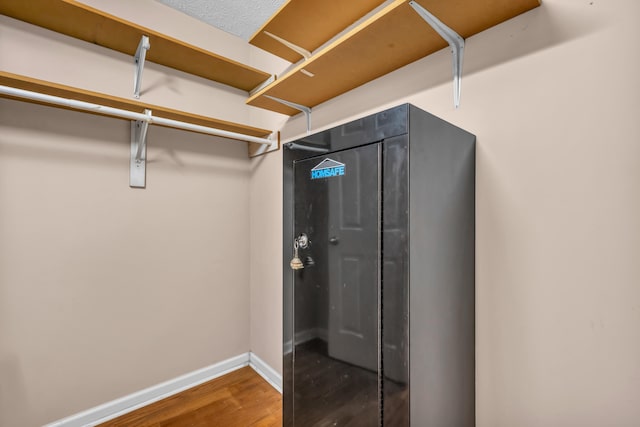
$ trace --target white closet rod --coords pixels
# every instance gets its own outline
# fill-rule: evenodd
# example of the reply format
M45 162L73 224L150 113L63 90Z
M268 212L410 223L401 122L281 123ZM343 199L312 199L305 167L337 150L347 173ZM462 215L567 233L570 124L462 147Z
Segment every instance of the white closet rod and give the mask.
M174 128L192 131L249 142L270 145L274 142L266 138L261 138L243 134L189 123L130 111L96 104L29 91L6 86L0 86L0 94L62 106L95 113L132 120L138 120L153 124L162 125Z

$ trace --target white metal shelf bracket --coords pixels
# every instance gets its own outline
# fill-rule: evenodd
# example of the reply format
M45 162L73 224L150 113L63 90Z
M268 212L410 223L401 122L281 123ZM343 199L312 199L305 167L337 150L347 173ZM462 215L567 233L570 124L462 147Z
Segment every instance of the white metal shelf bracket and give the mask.
M141 83L142 79L142 75L144 67L146 55L146 51L150 49L150 44L148 36L143 35L138 45L134 59L134 96L136 99L140 98Z
M269 78L260 84L250 91L249 92L249 96L252 96L264 88L268 86L276 80L276 76L272 74Z
M101 105L83 101L55 96L2 85L0 85L0 95L33 101L40 103L114 117L131 120L130 186L145 188L146 144L148 125L153 124L236 140L260 144L268 148L262 152L276 151L279 147L277 134L273 134L268 138L259 137L166 118L153 116L151 110L146 110L142 113Z
M311 131L311 108L306 106L288 101L275 97L268 95L263 95L266 97L273 100L298 110L304 113L306 117L307 127L307 135L310 135Z
M139 188L145 188L146 184L146 141L149 124L152 119L152 110L146 109L144 114L148 117L148 120L137 120L131 121L131 140L130 163L130 187Z
M290 49L301 55L306 60L311 57L311 52L301 47L278 36L267 31L263 33L284 45Z
M414 1L410 1L409 4L439 35L449 43L452 52L453 68L454 98L454 107L458 108L460 104L461 81L463 58L465 42L463 38L451 28L447 26L435 16L419 4Z
M254 157L271 152L279 150L279 132L275 132L271 134L268 139L271 141L271 144L263 144L249 157Z

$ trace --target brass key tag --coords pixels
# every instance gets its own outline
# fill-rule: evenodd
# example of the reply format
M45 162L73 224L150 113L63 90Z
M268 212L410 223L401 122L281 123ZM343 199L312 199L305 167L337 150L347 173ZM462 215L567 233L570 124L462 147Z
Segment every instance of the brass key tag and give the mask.
M296 270L302 269L305 267L304 266L298 255L298 240L294 238L294 255L291 261L290 260L290 265L291 269Z

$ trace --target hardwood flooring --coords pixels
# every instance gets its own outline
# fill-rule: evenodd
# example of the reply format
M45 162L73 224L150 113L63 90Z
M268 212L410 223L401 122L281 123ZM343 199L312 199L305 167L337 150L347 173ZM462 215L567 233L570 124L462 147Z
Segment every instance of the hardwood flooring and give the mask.
M226 375L157 402L145 407L102 424L98 427L280 427L282 423L282 396L250 367L246 367Z
M296 347L296 372L293 397L296 414L296 425L307 427L326 427L331 426L354 427L371 427L380 425L380 416L384 417L384 426L404 427L409 425L407 385L385 378L381 385L377 373L329 357L326 342L316 339ZM283 422L282 405L282 396L250 367L246 367L102 424L97 427L281 427ZM384 393L384 409L379 406L379 394Z

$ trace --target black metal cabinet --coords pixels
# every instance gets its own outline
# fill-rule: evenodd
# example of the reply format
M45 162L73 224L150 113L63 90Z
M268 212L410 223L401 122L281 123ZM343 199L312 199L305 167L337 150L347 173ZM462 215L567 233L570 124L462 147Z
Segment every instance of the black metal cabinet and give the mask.
M475 136L410 105L405 104L284 145L284 314L283 419L286 427L339 426L362 426L467 427L475 425L474 259L475 231ZM291 265L304 267L295 270L289 265L295 251L298 262Z

